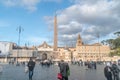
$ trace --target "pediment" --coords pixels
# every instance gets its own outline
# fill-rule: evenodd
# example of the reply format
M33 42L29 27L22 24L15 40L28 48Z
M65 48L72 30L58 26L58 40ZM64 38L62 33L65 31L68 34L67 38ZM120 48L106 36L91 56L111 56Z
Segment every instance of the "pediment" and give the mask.
M51 48L53 47L49 45L45 42L43 42L43 44L38 46L38 48Z

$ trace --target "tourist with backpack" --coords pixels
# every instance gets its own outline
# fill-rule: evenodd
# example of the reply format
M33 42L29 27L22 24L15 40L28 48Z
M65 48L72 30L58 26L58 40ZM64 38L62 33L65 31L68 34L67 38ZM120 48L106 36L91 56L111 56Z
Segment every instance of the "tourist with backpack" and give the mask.
M70 75L70 71L69 66L67 62L64 62L64 60L61 60L61 61L58 66L59 66L60 70L60 74L62 75L62 79L59 80L68 80L68 76Z

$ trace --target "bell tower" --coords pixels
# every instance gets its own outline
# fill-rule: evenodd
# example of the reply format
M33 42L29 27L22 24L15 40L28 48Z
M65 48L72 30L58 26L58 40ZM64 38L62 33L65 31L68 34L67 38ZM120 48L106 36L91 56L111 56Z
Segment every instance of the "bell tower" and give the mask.
M82 46L83 44L80 34L78 34L78 38L77 41L76 46Z

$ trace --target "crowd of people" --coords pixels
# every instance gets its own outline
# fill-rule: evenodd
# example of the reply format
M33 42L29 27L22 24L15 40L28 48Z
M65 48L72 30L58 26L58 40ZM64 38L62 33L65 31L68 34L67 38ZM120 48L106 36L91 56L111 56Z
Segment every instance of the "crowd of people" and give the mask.
M119 78L119 74L120 70L116 62L111 63L113 64L107 63L104 69L104 74L107 80L120 80Z
M70 75L70 71L69 66L67 62L64 62L64 60L61 60L58 65L60 69L61 78L57 78L60 80L68 80L68 76ZM35 65L35 61L31 60L33 59L31 57L27 65L29 74L29 80L32 80L32 78L34 70ZM41 63L42 65L46 65L51 64L47 62L46 64L44 63L45 64ZM26 72L27 72L27 71L26 70Z
M104 67L104 74L106 79L109 80L120 80L119 78L119 74L120 70L118 64L117 66L117 62L114 61L112 64L112 62L108 62L104 63L107 65ZM70 68L68 63L70 63L63 60L56 62L58 63L59 71L57 77L59 80L69 80L68 78L70 75ZM26 66L25 67L25 72L28 73L29 79L30 80L32 80L32 77L34 73L34 69L35 67L36 61L31 58L30 59L28 62L23 62L18 64ZM93 70L93 69L97 70L97 65L100 63L93 61L88 61L84 62L80 60L81 61L72 61L71 64L72 65L85 66L87 70L89 69ZM55 65L55 62L49 61L51 60L47 60L45 61L40 61L39 64L40 65L43 67L50 67L50 65ZM0 72L2 72L2 66L0 66Z

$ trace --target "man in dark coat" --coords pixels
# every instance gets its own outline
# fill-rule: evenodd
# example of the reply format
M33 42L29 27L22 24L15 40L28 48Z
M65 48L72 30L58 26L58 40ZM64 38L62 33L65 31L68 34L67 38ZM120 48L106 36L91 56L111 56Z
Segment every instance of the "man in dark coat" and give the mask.
M69 67L68 63L64 62L64 60L60 60L62 61L59 63L60 72L62 75L62 80L68 80L68 74L69 76L68 70L69 72Z
M112 69L110 65L110 63L107 63L106 67L104 69L104 74L107 79L108 80L112 80Z
M29 80L32 80L33 72L35 65L35 63L32 59L31 57L28 63L29 75Z
M97 68L96 62L93 62L93 65L94 69L98 69Z
M119 80L119 74L120 70L117 65L115 61L112 65L112 71L114 80Z

